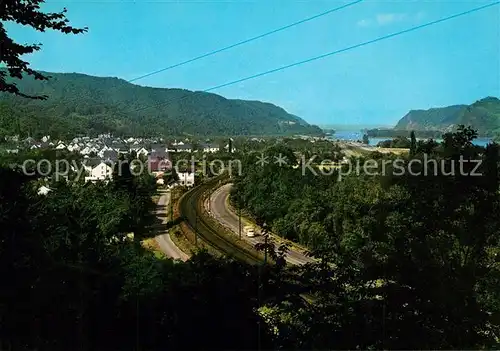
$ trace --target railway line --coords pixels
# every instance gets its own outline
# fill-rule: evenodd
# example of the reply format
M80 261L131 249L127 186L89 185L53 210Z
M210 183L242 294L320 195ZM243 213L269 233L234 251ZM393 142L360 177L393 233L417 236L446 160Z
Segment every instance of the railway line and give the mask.
M216 250L230 257L252 264L258 264L262 263L262 259L258 254L235 243L223 235L217 232L203 215L203 194L219 180L217 179L196 187L185 194L180 200L180 208L181 214L197 237Z

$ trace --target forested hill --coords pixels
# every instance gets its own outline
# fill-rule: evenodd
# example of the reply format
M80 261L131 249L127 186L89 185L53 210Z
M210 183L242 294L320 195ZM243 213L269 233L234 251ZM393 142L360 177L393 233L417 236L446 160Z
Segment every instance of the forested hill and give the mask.
M109 132L119 135L179 135L183 134L202 135L273 135L296 134L322 134L320 128L309 124L300 118L273 104L256 101L231 100L215 94L177 89L154 88L135 85L118 78L105 78L73 73L45 73L52 77L49 81L36 81L28 76L17 83L23 93L48 95L48 99L44 101L26 99L5 94L0 95L0 133L30 133L34 136L45 134L67 136L78 134L94 134Z
M495 97L488 97L475 102L470 105L456 105L440 108L433 108L426 110L412 110L401 119L397 124L394 129L399 130L414 130L418 131L431 130L446 132L454 130L456 126L463 124L477 129L479 134L484 135L493 135L500 132L500 100Z

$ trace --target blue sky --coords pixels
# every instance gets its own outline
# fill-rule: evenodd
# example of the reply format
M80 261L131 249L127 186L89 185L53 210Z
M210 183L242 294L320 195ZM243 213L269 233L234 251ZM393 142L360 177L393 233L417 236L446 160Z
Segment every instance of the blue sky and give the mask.
M472 14L360 48L214 91L224 97L258 100L274 103L314 124L368 124L393 125L409 110L472 102L486 96L500 96L500 6L497 5ZM119 77L128 80L320 13L349 2L332 0L174 1L64 1L48 0L45 9L56 12L66 6L71 24L90 28L87 34L75 36L54 33L40 33L13 25L8 25L9 34L22 43L42 42L42 50L27 57L33 68L53 72L78 72L92 75ZM353 45L492 2L480 1L428 1L367 0L353 6L242 46L135 82L141 85L202 90L267 70Z

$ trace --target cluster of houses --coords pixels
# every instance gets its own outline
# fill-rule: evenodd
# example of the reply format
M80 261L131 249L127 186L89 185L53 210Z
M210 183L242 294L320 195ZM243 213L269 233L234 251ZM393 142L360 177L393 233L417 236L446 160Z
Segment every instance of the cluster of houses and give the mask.
M142 155L146 156L152 151L159 149L163 149L167 152L184 152L193 153L197 152L210 153L215 153L221 150L220 145L213 143L204 143L197 145L182 141L177 142L176 140L171 143L162 143L163 139L145 138L134 138L132 137L125 139L114 137L108 134L101 135L96 138L86 137L76 137L69 141L64 141L60 140L56 141L51 140L50 136L44 136L38 141L31 137L21 140L17 137L11 137L11 141L15 142L21 146L32 150L39 149L48 149L65 150L78 153L85 156L95 156L104 157L104 153L108 151L115 151L118 153L124 153L135 152L138 156ZM230 139L223 149L229 152L234 152L235 150L232 146L232 140ZM15 153L20 148L13 148L6 151Z
M84 154L83 160L85 169L89 175L85 179L85 181L98 181L112 178L113 166L119 160L120 154L130 153L135 154L135 157L141 160L131 166L136 168L140 168L142 172L146 171L155 176L158 184L164 184L163 176L167 173L172 171L173 165L170 153L177 152L197 152L190 144L178 143L176 142L171 145L167 145L158 143L149 144L149 146L141 145L131 145L130 147L113 145L104 145L101 149L96 152L93 149L91 154ZM195 178L193 172L176 170L179 179L178 184L182 186L193 186ZM214 153L219 151L218 145L207 144L202 146L202 152L207 153Z
M134 162L130 165L133 172L147 172L155 176L157 180L157 184L164 185L164 174L172 172L173 166L170 155L165 148L157 148L147 152L144 158L136 163ZM83 165L88 175L84 178L86 182L90 181L92 182L112 179L113 170L116 163L119 162L119 153L114 150L107 150L102 157L86 158L83 159ZM193 171L187 169L183 170L176 170L179 180L170 186L178 185L192 187L195 182L195 175Z
M16 140L18 145L31 150L46 149L65 150L81 154L83 158L82 163L87 175L84 180L93 182L111 179L114 166L122 154L131 154L140 160L142 170L154 175L157 179L157 183L162 184L165 173L172 171L172 162L170 154L182 152L191 153L215 153L220 151L219 144L205 143L194 146L188 140L163 144L163 139L143 138L129 138L125 139L112 137L109 133L96 138L86 137L77 137L69 141L52 141L50 136L44 136L39 142L30 137L23 140ZM177 174L179 179L178 184L184 186L193 186L195 178L193 172L185 171L178 171ZM227 152L234 152L232 145L232 139L230 139L223 149ZM8 149L7 152L17 153L18 149Z

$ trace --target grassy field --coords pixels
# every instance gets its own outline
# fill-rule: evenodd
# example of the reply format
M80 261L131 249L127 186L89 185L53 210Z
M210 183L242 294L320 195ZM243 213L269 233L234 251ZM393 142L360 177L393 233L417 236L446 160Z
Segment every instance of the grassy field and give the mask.
M167 255L164 255L155 239L156 238L149 238L147 239L142 241L141 243L143 247L150 251L154 253L155 257L159 259L165 259Z
M348 157L353 157L368 156L372 152L377 151L381 153L392 153L398 155L403 155L409 153L409 149L397 148L389 148L361 146L350 145L345 143L341 144L343 153Z
M404 155L409 154L409 149L397 148L375 148L374 151L378 151L382 153L392 153L398 155Z
M215 256L222 256L208 245L199 239L197 247L192 241L192 239L195 235L192 230L188 227L186 223L182 223L174 226L169 229L170 238L175 245L183 252L190 256L201 250L205 250ZM174 209L176 209L173 214L174 219L179 216L178 209L178 202L182 195L186 192L185 188L178 187L171 190L171 199ZM170 211L168 208L167 218L171 221L170 215Z
M156 194L152 196L152 201L156 204L158 201L160 197L161 196Z
M188 255L191 256L198 250L186 237L183 233L179 225L177 225L169 229L169 231L170 237L173 243L182 251Z

